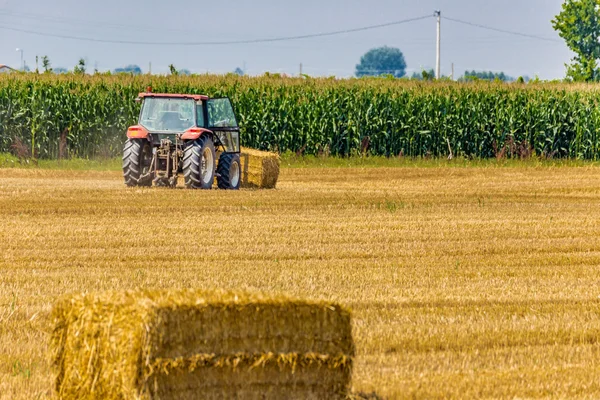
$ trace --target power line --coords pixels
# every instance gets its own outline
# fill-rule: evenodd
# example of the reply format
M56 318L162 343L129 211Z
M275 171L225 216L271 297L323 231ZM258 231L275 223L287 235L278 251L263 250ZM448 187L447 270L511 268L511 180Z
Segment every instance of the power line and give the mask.
M45 27L43 28L68 32L73 30L73 25L102 28L118 28L126 30L145 31L149 31L156 32L155 28L148 27L148 25L142 25L122 24L110 22L86 19L72 18L50 15L46 15L31 13L25 13L9 10L0 9L0 18L5 17L13 17L23 19L29 19L35 21L42 21L52 23L68 25L64 28L58 27ZM421 38L411 39L401 38L402 46L411 45L430 44L431 38ZM465 40L470 43L482 42L487 43L504 40L500 38L490 38L472 37ZM165 31L177 33L189 33L189 30L166 27L161 27L161 31ZM29 29L20 24L18 29ZM40 28L39 24L35 24L37 28ZM60 33L66 35L68 33Z
M364 27L313 34L257 39L230 41L189 42L158 42L140 41L120 40L100 39L68 35L47 33L38 31L0 25L0 29L13 31L48 37L55 37L65 39L94 42L103 43L119 44L150 45L189 46L214 45L255 44L296 40L332 36L357 32L383 28L422 20L432 18L429 15L424 16Z
M480 24L470 22L458 19L443 16L442 18L449 21L488 30L503 33L524 37L536 39L545 41L562 43L561 40L544 37L536 35L519 32L496 28Z
M0 9L0 17L11 17L19 19L27 19L35 21L41 21L59 24L67 24L72 29L73 25L76 25L88 27L101 27L116 28L139 31L156 31L156 29L145 25L122 24L92 20L45 15L30 13L21 13L13 11ZM182 33L186 32L189 33L189 30L161 27L161 31L168 31Z

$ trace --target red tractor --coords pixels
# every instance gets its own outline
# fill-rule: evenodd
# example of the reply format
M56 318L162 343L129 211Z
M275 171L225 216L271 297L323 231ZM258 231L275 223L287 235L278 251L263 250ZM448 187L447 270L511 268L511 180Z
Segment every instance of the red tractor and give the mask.
M138 124L128 128L123 157L123 172L126 186L157 186L176 187L179 173L184 175L185 186L190 189L211 189L216 175L218 188L238 190L240 186L241 176L239 129L231 103L228 98L211 98L203 95L157 94L148 92L139 94L139 101L143 101ZM220 153L218 167L216 161L217 149Z

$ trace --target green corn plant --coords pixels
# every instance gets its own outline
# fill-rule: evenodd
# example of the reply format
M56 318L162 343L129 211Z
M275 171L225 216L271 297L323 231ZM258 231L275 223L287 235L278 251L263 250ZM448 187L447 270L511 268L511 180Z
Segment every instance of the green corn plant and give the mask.
M359 154L386 156L445 157L451 152L454 156L483 158L496 157L518 158L528 155L584 159L597 159L600 155L598 131L600 120L595 86L555 84L517 85L490 83L415 82L374 78L341 80L310 78L295 79L273 76L253 77L200 75L196 76L136 76L25 74L0 76L0 152L9 152L15 140L25 144L33 154L43 158L57 158L65 134L70 154L77 157L115 156L121 153L126 127L136 122L140 105L133 100L149 85L157 92L207 94L214 97L228 96L232 99L241 128L243 145L260 149L303 154L330 154L340 156Z

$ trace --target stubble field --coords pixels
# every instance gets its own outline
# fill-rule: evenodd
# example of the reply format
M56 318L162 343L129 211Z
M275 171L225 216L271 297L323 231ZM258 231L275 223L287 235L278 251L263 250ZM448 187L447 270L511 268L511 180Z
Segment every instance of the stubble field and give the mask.
M46 398L51 395L52 377L47 355L49 312L57 296L71 292L140 288L220 288L264 291L339 302L353 310L357 353L353 382L354 392L375 393L385 398L528 398L600 398L600 168L593 166L554 166L526 163L519 166L476 165L468 167L336 168L283 169L278 190L226 192L124 188L118 172L4 169L0 175L0 399Z

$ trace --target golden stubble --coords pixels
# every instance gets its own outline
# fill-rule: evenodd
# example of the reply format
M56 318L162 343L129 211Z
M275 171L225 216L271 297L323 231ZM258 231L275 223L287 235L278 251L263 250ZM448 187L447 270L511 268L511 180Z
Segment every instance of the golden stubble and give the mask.
M252 290L341 303L353 311L353 328L357 351L353 382L355 392L375 392L387 398L453 398L476 397L501 398L600 398L600 239L600 170L593 167L525 167L312 169L283 169L277 190L203 191L124 188L118 172L83 172L32 170L2 170L0 181L0 398L44 398L51 395L52 375L47 356L49 313L56 298L64 293L141 288L180 288Z

